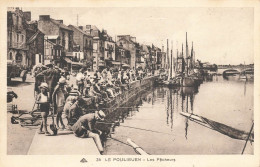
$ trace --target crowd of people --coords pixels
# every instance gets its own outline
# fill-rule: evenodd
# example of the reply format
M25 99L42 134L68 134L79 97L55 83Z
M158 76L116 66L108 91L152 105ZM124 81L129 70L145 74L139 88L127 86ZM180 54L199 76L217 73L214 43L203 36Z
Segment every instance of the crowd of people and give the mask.
M70 72L65 68L61 69L51 64L44 65L38 64L32 70L32 74L35 78L35 86L34 90L37 103L41 112L42 122L38 133L43 134L50 135L47 129L47 117L51 111L53 115L56 115L56 127L60 130L68 129L73 131L77 137L92 137L95 141L101 153L103 150L99 136L102 133L98 130L95 130L94 125L96 120L103 120L106 114L100 109L103 107L117 96L122 93L123 89L128 89L131 82L142 79L147 76L152 75L146 70L132 70L128 69L124 70L114 70L107 68L93 72L88 69L81 68L75 76L76 83L72 85L69 81L71 78ZM90 98L93 103L93 110L88 110L88 106L86 106L85 99ZM67 119L67 125L64 124L63 118Z

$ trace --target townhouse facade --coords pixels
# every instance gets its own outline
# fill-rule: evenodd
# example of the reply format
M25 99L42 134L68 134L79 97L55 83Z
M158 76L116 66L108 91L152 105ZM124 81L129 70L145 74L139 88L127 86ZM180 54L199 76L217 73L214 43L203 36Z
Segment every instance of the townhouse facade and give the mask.
M26 32L27 26L26 19L24 15L23 11L18 8L8 8L7 17L7 43L7 58L8 60L12 60L19 64L23 66L27 66L28 64L28 56L27 58L28 47L26 44Z
M113 63L116 68L119 69L130 67L131 56L130 51L125 48L121 47L123 46L118 46L116 43L115 48L115 62Z
M136 44L135 46L136 41L136 37L133 37L129 35L121 35L117 36L117 42L116 40L117 45L122 46L124 48L125 48L130 51L131 56L130 63L130 68L132 69L136 69Z
M75 61L81 62L87 66L88 68L93 69L93 37L89 34L83 31L83 26L79 26L69 25L68 27L72 29L74 33L73 34L73 55L75 59Z
M101 69L105 67L104 54L104 41L100 30L94 25L85 25L87 26L83 27L83 32L84 30L87 34L92 36L93 38L93 70L96 70L94 71Z
M48 42L48 44L51 44L51 48L57 47L51 52L53 57L50 58L54 58L50 61L53 62L57 65L61 67L63 67L65 62L64 61L66 56L72 55L73 47L73 32L70 28L63 24L63 20L56 20L51 18L50 15L40 15L39 18L38 25L38 29L46 35L47 40L51 41L53 43ZM58 50L57 45L62 46L61 50L60 47Z
M28 27L26 30L26 37L28 48L27 56L28 58L28 67L32 68L33 66L42 63L40 64L45 64L44 59L45 61L44 52L44 38L45 34L43 34L39 29L38 31L37 21L29 21L28 23Z

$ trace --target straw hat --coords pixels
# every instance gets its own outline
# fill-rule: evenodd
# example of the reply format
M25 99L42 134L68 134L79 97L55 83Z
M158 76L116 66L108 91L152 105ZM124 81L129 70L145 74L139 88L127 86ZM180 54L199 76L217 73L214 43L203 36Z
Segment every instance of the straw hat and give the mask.
M106 115L105 114L102 110L98 110L100 111L96 111L95 114L97 119L103 120L104 119Z

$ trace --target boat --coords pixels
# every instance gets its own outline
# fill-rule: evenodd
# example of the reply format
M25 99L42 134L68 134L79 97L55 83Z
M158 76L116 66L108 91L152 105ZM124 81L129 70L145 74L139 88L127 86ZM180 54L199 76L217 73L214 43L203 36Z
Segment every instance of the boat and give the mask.
M200 116L190 113L184 112L180 112L180 114L186 117L192 121L193 121L209 128L219 132L232 138L242 140L247 140L247 139L251 141L252 142L254 142L254 134L253 132L249 134L250 133L237 129L234 128L221 123L208 119L204 117Z
M169 86L167 87L171 88L175 87L180 86L180 80L177 76L176 78L176 72L174 67L173 56L173 49L171 49L171 57L169 65L169 71L168 80L163 81L164 85ZM168 38L167 40L167 56L168 54Z
M186 68L185 72L185 76L184 74L182 81L182 86L187 87L191 87L196 85L195 81L195 77L192 76L193 73L194 75L193 66L193 42L192 45L191 56L189 56L188 49L187 32L186 33L186 57L185 70Z
M183 76L182 86L187 87L191 87L195 86L195 81L193 77L185 76L184 78Z

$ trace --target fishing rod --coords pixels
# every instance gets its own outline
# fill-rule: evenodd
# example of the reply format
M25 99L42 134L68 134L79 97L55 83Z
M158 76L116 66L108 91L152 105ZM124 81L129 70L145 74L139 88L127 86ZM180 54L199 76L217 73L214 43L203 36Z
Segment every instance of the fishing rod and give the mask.
M105 109L103 110L115 109L124 108L129 109L133 109L135 107L117 107L115 108L105 108L91 109L86 109L88 110L95 111L96 110L100 110Z
M254 126L254 121L253 123L249 133L247 137L247 139L241 154L243 154L245 149L250 136Z

